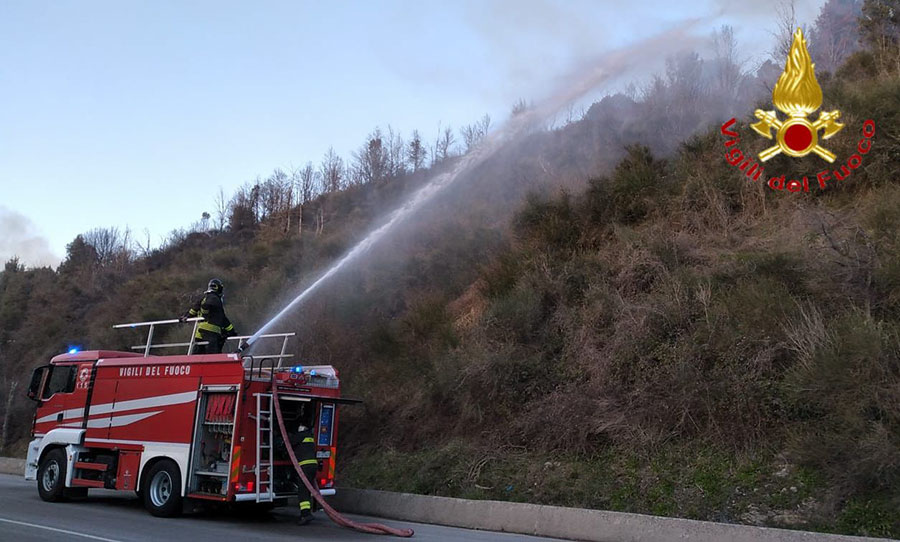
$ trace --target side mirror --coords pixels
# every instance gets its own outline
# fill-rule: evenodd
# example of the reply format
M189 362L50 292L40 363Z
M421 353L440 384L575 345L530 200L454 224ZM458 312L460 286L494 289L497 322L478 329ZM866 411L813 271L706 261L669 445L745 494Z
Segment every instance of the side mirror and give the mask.
M28 398L35 401L40 401L42 394L42 392L48 372L49 366L45 365L34 369L29 387L27 393Z

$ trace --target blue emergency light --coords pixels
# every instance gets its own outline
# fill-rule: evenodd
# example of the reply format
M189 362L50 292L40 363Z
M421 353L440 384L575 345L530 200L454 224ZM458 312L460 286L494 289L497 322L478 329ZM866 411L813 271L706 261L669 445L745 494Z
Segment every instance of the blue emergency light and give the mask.
M303 372L303 368L301 365L297 365L297 366L292 367L292 372L297 373L301 373Z
M68 350L68 354L76 354L79 352L79 348L75 347L72 347Z

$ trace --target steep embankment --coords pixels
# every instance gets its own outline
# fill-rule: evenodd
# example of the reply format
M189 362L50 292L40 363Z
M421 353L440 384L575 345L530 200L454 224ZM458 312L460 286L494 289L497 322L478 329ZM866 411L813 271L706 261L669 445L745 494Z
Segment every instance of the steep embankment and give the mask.
M900 81L895 77L826 84L827 105L842 110L847 128L827 145L846 160L859 142L864 119L874 119L878 128L871 151L847 180L807 193L775 192L745 178L724 160L724 140L717 129L686 143L671 160L656 160L647 149L634 145L609 177L593 179L585 192L532 199L514 220L514 241L479 271L477 279L457 298L424 297L368 339L369 362L353 386L369 403L344 417L351 453L344 463L346 483L358 486L480 498L495 498L882 535L900 535L897 511L900 501L900 243L900 137ZM822 171L824 162L813 156L803 159L775 158L765 168L796 178ZM756 155L768 142L752 134L744 117L739 122L742 148Z

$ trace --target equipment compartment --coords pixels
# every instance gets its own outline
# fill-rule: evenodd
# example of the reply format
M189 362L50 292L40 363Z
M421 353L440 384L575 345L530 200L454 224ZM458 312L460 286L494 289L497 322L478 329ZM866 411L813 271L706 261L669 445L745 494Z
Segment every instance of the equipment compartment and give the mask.
M197 419L194 442L196 443L191 459L191 472L188 489L189 494L203 494L225 498L227 492L231 460L231 454L237 396L236 391L223 391L207 389L202 391L197 413Z

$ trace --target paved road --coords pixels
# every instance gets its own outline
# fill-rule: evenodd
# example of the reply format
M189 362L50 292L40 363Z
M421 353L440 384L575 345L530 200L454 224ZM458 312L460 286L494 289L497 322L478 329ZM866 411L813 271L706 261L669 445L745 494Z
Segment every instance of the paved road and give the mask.
M200 512L173 519L156 518L147 513L133 493L91 489L91 495L84 501L65 503L48 503L41 500L37 493L35 482L27 482L20 476L0 475L0 541L43 542L48 540L82 542L168 541L189 540L193 542L212 540L219 542L234 540L376 541L401 540L396 538L362 534L335 526L321 511L313 523L305 526L295 526L296 513L289 507L280 508L271 513L253 517L238 517L225 511ZM512 542L521 540L533 542L552 539L461 529L432 525L406 523L352 516L356 520L377 521L397 527L412 527L416 533L414 541Z

